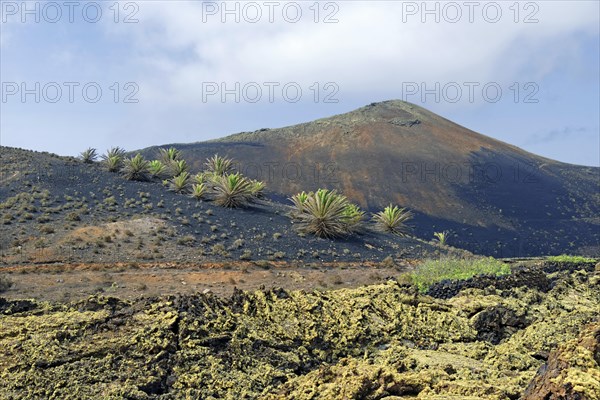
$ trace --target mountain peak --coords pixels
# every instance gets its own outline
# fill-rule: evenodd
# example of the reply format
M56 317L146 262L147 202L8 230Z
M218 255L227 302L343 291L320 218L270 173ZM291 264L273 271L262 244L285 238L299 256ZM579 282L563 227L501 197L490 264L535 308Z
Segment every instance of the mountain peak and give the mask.
M521 246L530 235L539 235L542 230L552 239L542 245L545 251L568 252L565 244L582 242L576 237L589 237L592 242L598 238L596 222L585 222L599 213L595 184L588 168L563 164L534 155L518 148L470 130L421 107L401 100L388 100L366 105L353 111L287 127L236 134L216 141L180 146L186 158L193 160L200 169L205 158L217 153L234 158L240 163L241 173L265 182L270 190L287 196L320 188L336 189L365 208L375 210L392 203L411 208L421 219L416 231L423 237L430 237L436 231L451 230L467 241L486 236L493 241L505 241L505 246ZM505 254L517 254L521 248L505 250ZM567 233L559 237L554 234L562 230ZM535 249L528 254L539 254L541 250ZM476 249L470 242L465 248ZM560 199L569 199L568 205Z

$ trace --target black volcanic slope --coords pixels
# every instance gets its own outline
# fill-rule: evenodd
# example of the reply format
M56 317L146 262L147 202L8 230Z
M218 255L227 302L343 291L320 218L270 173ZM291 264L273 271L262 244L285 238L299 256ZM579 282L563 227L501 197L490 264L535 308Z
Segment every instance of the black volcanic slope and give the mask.
M159 180L148 182L127 181L119 174L106 172L100 163L85 164L76 159L0 146L1 173L0 178L0 264L66 262L109 262L169 261L189 263L204 262L295 262L304 263L329 262L378 262L388 257L413 259L445 253L452 250L411 238L401 238L368 230L359 235L333 240L299 236L287 215L290 209L279 202L264 199L245 209L224 209L209 201L197 201L189 196L169 192Z
M400 101L388 101L369 105L351 112L289 127L240 133L215 141L172 145L182 150L185 158L200 169L205 158L217 153L232 157L239 161L239 169L250 177L264 180L272 191L282 194L281 199L302 190L313 190L320 187L335 188L368 209L378 209L392 202L411 208L416 213L415 234L429 240L435 231L450 230L452 235L448 243L481 253L499 256L527 256L564 253L600 253L600 169L566 164L541 157L467 129L415 105ZM157 147L141 150L147 157L155 157Z

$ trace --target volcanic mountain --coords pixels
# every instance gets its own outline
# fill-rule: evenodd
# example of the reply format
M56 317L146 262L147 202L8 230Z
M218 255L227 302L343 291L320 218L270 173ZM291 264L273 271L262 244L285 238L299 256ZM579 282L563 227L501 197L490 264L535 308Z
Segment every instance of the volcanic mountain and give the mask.
M184 158L199 170L205 159L216 153L234 158L238 163L237 168L247 176L265 181L270 191L281 195L281 199L298 192L325 188L336 189L368 210L377 210L391 203L407 207L415 213L414 234L430 240L434 232L450 230L449 244L494 256L527 256L562 253L599 253L600 236L600 168L571 165L544 158L470 130L418 106L397 99L368 105L351 112L288 127L239 133L214 141L167 145L180 149ZM156 157L158 146L141 150L148 157Z

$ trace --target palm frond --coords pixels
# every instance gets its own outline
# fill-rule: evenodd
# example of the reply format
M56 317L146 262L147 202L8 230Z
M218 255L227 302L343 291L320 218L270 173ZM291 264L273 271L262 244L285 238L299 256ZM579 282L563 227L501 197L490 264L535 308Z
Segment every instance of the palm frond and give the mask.
M250 180L238 173L221 176L218 178L213 187L215 203L223 207L234 208L247 206L252 197Z
M251 195L255 198L260 198L264 197L264 191L266 187L266 186L265 182L255 180L251 180L250 183L250 189Z
M222 157L217 154L215 154L212 158L208 158L205 164L208 171L218 176L223 176L229 173L233 170L233 160L225 157Z
M345 208L343 212L343 221L346 225L346 230L349 232L358 232L362 228L362 224L365 213L360 207L352 203L348 203Z
M169 181L169 190L173 191L177 193L187 193L189 186L190 175L188 172L184 172L174 177Z
M97 158L98 157L97 150L93 148L90 147L80 153L80 157L83 162L86 163L90 164L94 162Z
M377 229L383 232L388 232L400 236L405 236L410 232L410 227L406 223L413 218L413 214L408 210L391 204L383 210L373 215L373 220Z
M174 177L180 175L185 172L189 172L189 167L186 161L184 160L172 160L168 165L168 167L170 175Z
M175 148L172 147L168 149L164 148L160 148L159 151L159 158L162 162L164 165L168 165L173 161L179 160L181 156L181 155L180 151Z
M192 189L191 194L192 197L198 200L202 199L205 195L207 191L207 186L203 183L197 183L192 185Z
M336 191L331 191L324 189L320 189L315 192L309 193L303 201L299 200L305 196L301 194L296 196L295 200L301 202L301 211L297 212L296 218L298 222L299 230L304 233L309 233L321 237L331 238L341 236L348 233L348 227L345 221L344 213L349 203L345 196L337 194Z
M142 155L138 153L132 158L125 159L123 167L122 172L125 178L129 180L144 181L149 180L149 163Z
M162 178L166 176L167 169L165 165L159 160L153 160L149 162L148 168L150 175L154 178Z

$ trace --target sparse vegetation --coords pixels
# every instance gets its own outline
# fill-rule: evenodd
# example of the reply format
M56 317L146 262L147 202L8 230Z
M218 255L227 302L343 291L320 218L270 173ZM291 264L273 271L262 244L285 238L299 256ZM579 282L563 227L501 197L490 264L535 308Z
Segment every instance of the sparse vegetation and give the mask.
M132 158L125 159L124 164L122 170L123 176L128 180L143 181L147 181L149 178L149 163L142 155L138 153Z
M413 214L404 208L400 208L391 204L383 210L373 215L373 220L377 229L383 232L388 232L400 236L406 236L410 230L410 228L406 223L413 218Z
M205 196L207 189L206 185L203 183L197 183L192 185L192 189L191 194L192 197L198 200L202 199Z
M565 263L574 263L578 264L583 263L592 263L597 261L595 260L597 259L580 256L575 256L563 254L563 255L556 256L552 256L548 257L548 261L552 262Z
M90 147L80 153L80 157L81 161L85 163L90 164L96 161L98 155L96 149Z
M250 184L250 191L251 193L254 198L262 198L264 195L264 191L266 187L266 185L263 181L252 180Z
M109 172L119 172L122 167L123 161L124 156L126 152L125 150L117 146L112 148L108 150L106 154L102 156L103 163Z
M214 187L214 200L217 205L230 208L237 208L247 206L252 197L250 181L238 173L220 176Z
M148 166L148 170L152 178L155 178L160 179L166 176L167 169L164 163L159 160L153 160L149 162Z
M247 249L243 251L239 258L241 260L250 260L252 256L252 251L248 249Z
M231 159L220 156L216 154L211 158L207 159L205 165L208 171L217 177L222 176L228 174L232 171L233 167L233 160Z
M188 173L189 169L189 167L186 161L184 160L172 160L168 166L169 172L172 177L175 177L180 175L184 173Z
M346 230L349 232L355 232L361 229L364 216L365 212L360 209L360 207L352 203L348 203L345 207L343 211L343 221L346 226Z
M183 172L169 180L169 189L177 193L186 193L189 187L190 175L188 172Z
M191 246L195 241L195 237L192 235L187 235L177 239L177 244L182 245Z
M463 259L447 258L435 260L432 259L426 260L417 266L415 270L411 275L412 282L416 285L420 292L424 293L433 284L445 280L463 280L471 278L478 275L494 275L498 276L510 274L511 270L507 264L490 257L490 258Z
M331 238L341 236L349 233L345 212L349 204L346 198L335 191L331 191L324 189L320 189L315 192L311 192L307 194L302 193L292 197L294 203L298 202L299 206L292 213L292 218L297 220L300 232L313 234L319 237L324 237Z
M449 233L448 231L444 231L442 232L436 232L435 231L434 236L438 241L440 245L446 245Z

